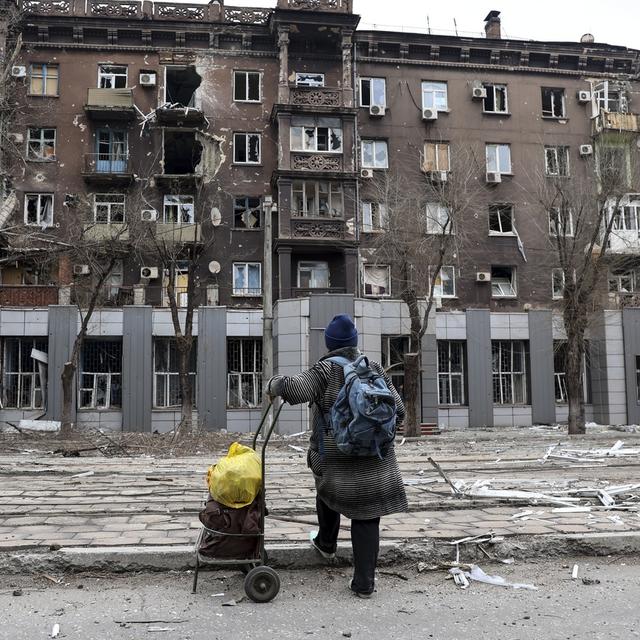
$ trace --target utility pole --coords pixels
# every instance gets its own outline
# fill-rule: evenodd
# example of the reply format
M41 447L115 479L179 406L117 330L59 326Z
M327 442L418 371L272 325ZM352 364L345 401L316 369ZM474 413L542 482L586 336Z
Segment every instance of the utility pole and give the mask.
M266 196L263 201L264 236L263 255L263 336L262 359L262 373L264 385L273 375L273 294L272 287L273 283L272 242L272 215L278 209L271 196ZM265 408L269 400L265 393L262 404Z

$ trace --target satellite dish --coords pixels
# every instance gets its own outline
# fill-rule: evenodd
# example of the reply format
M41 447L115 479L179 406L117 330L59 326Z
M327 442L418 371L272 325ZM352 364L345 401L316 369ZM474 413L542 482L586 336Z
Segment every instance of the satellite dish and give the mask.
M213 274L217 274L220 273L221 269L221 264L217 261L211 261L208 266L209 271Z
M580 42L586 44L595 42L595 38L593 34L587 33L581 37Z
M222 222L222 217L220 211L217 207L212 207L211 212L211 219L213 226L219 226Z

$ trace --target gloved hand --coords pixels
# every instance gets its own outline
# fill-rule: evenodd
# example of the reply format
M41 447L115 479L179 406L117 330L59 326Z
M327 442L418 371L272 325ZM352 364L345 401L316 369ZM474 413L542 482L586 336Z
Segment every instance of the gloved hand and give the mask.
M265 394L272 400L277 397L280 396L282 391L280 387L281 387L282 376L273 376L267 383L265 387Z

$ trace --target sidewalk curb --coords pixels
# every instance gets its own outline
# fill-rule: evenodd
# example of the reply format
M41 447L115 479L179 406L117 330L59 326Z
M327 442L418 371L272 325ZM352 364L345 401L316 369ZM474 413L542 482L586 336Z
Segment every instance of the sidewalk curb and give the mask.
M123 547L69 547L54 551L8 551L0 554L0 574L24 574L50 572L104 571L115 573L142 571L165 571L194 569L194 546L178 545L170 547L131 546ZM523 561L569 556L623 556L640 555L640 533L634 532L623 533L522 536L515 536L493 545L485 545L485 549L497 558L513 558ZM378 564L383 565L405 562L424 562L431 565L455 560L456 548L445 540L428 539L423 541L381 541ZM270 565L276 568L300 569L328 565L314 550L305 544L281 543L267 545ZM460 545L460 561L488 560L474 544ZM335 566L350 563L351 551L350 543L340 543Z

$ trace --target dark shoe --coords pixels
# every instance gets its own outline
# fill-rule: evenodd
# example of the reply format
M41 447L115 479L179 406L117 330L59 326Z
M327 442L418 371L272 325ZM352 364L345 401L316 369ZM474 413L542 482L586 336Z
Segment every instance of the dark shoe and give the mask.
M321 547L317 542L317 532L313 531L310 534L310 540L313 547L324 559L330 560L335 559L336 555L335 551L329 551Z
M349 589L358 597L364 599L368 599L372 598L373 592L366 593L364 592L360 592L353 589L353 579L351 579L349 583Z

